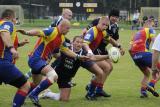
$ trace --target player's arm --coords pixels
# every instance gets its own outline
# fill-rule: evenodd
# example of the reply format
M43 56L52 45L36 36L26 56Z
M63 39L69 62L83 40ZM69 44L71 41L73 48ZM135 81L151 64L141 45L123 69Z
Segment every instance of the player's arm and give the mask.
M91 57L90 55L90 60L95 61L100 61L104 60L109 59L109 56L107 55L92 55Z
M93 53L89 46L89 45L94 39L93 29L90 29L84 37L83 45L84 51L85 49L88 53L88 55L93 55Z
M34 29L35 30L24 31L26 30L20 29L16 31L24 35L33 36L38 36L39 37L44 36L44 35L43 31Z
M85 41L83 44L83 48L86 50L88 55L93 55L93 53L89 46Z
M18 47L21 47L29 43L29 40L28 39L24 39L24 40L18 43Z
M155 70L157 70L157 66L156 66L158 62L160 53L158 50L154 50L152 56L152 68L153 72Z
M159 61L160 51L160 44L159 39L160 41L160 35L158 35L155 40L152 46L153 51L152 58L152 70L155 71L157 70L157 62Z
M10 36L10 32L6 31L1 31L0 34L1 37L3 42L7 49L8 48L12 54L14 59L17 59L19 57L18 53L13 46L13 44Z
M60 47L60 51L68 56L76 59L85 60L89 60L89 57L83 55L79 55L74 52L67 47L65 41Z

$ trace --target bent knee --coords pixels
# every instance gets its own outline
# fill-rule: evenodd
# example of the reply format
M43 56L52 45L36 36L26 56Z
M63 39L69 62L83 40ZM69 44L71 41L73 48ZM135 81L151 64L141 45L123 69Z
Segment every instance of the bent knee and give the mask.
M55 70L51 70L53 71L49 71L46 75L47 77L52 83L57 81L58 77L57 72L56 74Z

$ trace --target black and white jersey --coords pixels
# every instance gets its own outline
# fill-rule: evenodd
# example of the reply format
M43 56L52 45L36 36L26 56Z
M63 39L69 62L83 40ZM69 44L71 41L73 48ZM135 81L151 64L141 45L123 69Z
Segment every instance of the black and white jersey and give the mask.
M70 78L74 77L79 68L83 62L80 60L70 57L63 53L61 53L61 55L57 60L60 62L58 63L57 64L55 68L55 72L56 71L58 75L64 75L62 76ZM82 49L78 52L75 53L81 55L85 55L88 53L84 50Z
M59 23L64 19L62 18L64 17L60 16L54 19L49 27L57 27L55 26L59 25Z

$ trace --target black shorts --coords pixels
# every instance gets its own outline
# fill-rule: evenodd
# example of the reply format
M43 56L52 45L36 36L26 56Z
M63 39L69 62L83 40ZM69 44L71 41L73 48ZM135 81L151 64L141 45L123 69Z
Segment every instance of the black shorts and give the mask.
M59 88L71 88L71 80L72 78L71 77L67 77L64 75L58 75L58 79L57 83Z
M61 69L55 68L56 74L57 72L58 78L57 83L59 88L71 88L71 84L72 76L70 75L68 75L68 73ZM66 73L67 73L67 74L66 75Z

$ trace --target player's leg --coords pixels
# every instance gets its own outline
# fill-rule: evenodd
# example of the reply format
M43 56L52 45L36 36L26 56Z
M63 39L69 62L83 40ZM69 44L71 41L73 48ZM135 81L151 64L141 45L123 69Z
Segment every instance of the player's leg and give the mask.
M86 97L88 100L96 100L96 95L95 91L97 87L98 89L103 87L102 80L104 73L103 75L103 71L96 63L92 63L90 66L86 67L85 68L89 70L89 71L95 75L94 79L93 77L89 85L88 86ZM86 63L85 65L87 65Z
M139 67L141 71L143 74L143 79L141 81L141 86L140 91L141 95L140 96L141 98L145 98L148 97L147 93L147 89L146 88L149 80L150 74L150 68L146 67Z
M45 89L47 90L43 90L45 91L43 92L38 96L40 100L42 98L43 99L47 99L45 98L49 99L47 98L54 100L59 100L60 98L60 93L55 93L50 90L51 89Z
M3 64L0 64L0 69L4 71L0 73L0 77L3 81L4 83L9 84L16 87L17 89L18 87L18 89L14 97L13 102L13 107L21 107L23 104L25 99L28 94L28 92L30 88L30 83L28 82L27 81L25 77L12 63L8 62L4 63L3 61Z
M51 66L46 64L46 61L42 60L43 59L31 57L29 60L29 63L28 63L31 69L33 70L34 74L41 74L46 75L46 79L40 82L38 86L29 94L29 97L33 103L34 104L37 106L38 104L39 106L38 94L49 87L50 86L56 81L58 77L55 71Z
M71 88L60 88L60 101L69 101L71 90Z
M144 96L146 96L144 92L144 89L146 91L147 90L153 94L153 95L157 97L158 96L159 96L157 92L151 87L148 85L147 84L149 79L150 73L151 68L150 70L152 63L152 53L148 52L142 52L138 53L133 56L132 57L135 63L140 69L143 73L144 75L144 79L143 77L141 84L142 82L142 88L140 89L143 89L141 92L142 97L144 93Z
M46 75L46 79L42 80L38 86L31 92L30 96L34 96L38 97L38 94L49 87L49 86L53 84L53 82L55 82L56 81L58 77L55 71L50 65L46 65L41 71L42 74Z
M160 62L157 63L157 69L159 70L155 71L152 71L152 78L149 83L148 85L154 88L155 88L155 85L160 78Z
M111 63L110 63L105 60L101 61L96 62L98 66L102 69L104 74L102 80L102 84L104 84L107 78L111 72L112 71L112 67ZM101 88L96 90L96 91L99 96L110 97L111 95L105 92L104 93L103 87Z

